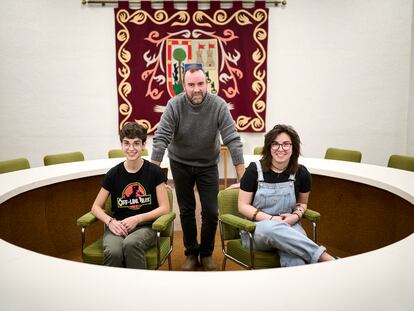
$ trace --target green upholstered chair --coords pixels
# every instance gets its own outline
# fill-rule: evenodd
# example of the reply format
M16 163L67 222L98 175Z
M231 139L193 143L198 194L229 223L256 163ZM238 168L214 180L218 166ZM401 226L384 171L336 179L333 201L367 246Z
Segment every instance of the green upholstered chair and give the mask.
M85 161L84 156L82 152L70 152L68 153L52 154L44 156L44 157L43 161L45 166L64 163L74 162L81 161Z
M405 170L414 172L414 157L410 156L400 155L395 154L390 156L387 166L393 168Z
M30 168L30 166L29 161L25 158L17 158L15 159L0 161L0 174L14 171L26 169Z
M229 259L247 269L259 269L276 267L280 267L280 259L277 252L254 251L253 246L253 237L255 229L255 223L244 218L238 211L238 197L239 189L228 189L220 191L218 195L219 217L219 227L222 247L222 251L224 255L222 270L225 270L226 260ZM311 221L313 228L313 239L316 243L316 223L320 218L320 213L307 209L304 215L304 219ZM250 248L243 248L238 230L244 230L250 235Z
M167 189L169 199L170 213L161 216L153 222L152 229L157 232L156 245L148 250L146 252L147 269L154 270L159 268L168 258L168 266L170 271L172 268L171 257L171 253L173 249L173 243L174 221L176 214L172 212L173 200L172 191ZM98 220L91 212L89 212L77 219L77 225L81 227L82 255L83 262L93 264L102 265L104 260L103 249L103 240L101 238L89 245L85 246L85 244L87 227ZM105 209L110 215L111 211L111 200L108 198Z
M255 147L253 151L253 154L256 155L261 155L262 153L263 147Z
M108 158L117 158L124 157L124 155L122 149L112 149L108 151ZM148 156L148 150L145 148L144 147L142 154L142 156Z
M362 155L360 151L343 149L335 148L328 148L326 151L325 155L325 159L341 160L343 161L356 162L360 163L361 161Z

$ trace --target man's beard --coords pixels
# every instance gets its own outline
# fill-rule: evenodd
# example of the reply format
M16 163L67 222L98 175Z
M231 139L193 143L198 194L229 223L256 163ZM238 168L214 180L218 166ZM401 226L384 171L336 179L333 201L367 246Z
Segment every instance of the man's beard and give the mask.
M205 99L204 98L203 94L196 94L192 96L191 100L193 104L198 104L203 103L201 102Z

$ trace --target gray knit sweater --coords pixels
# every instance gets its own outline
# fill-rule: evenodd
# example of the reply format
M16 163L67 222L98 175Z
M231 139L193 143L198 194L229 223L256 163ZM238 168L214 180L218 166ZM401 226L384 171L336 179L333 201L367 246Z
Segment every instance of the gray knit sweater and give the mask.
M151 159L157 161L161 161L168 146L168 154L169 158L180 163L192 166L203 167L211 166L218 163L220 154L220 145L219 134L221 135L223 143L228 147L234 165L243 164L243 147L233 119L224 100L220 97L207 93L205 99L201 104L197 105L192 104L188 97L184 92L169 100L165 111L162 116L159 124L153 139L153 145Z

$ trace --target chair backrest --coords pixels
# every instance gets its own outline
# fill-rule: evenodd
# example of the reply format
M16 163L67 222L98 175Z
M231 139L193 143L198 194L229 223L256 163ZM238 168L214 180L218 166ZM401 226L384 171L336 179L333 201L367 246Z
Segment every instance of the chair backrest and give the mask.
M219 215L230 214L243 218L245 217L239 213L238 208L238 199L239 189L226 189L228 190L223 190L219 192L218 197L218 203ZM240 239L239 230L227 225L222 222L222 235L225 240Z
M168 197L169 201L169 211L172 212L173 210L173 194L171 189L167 188ZM172 222L165 231L161 233L161 236L167 236L172 237L173 235L173 222Z
M122 149L112 149L108 151L108 158L117 158L124 157L124 155Z
M256 155L261 155L262 153L263 147L255 147L253 151L253 154Z
M71 162L84 161L84 155L80 152L68 152L70 153L66 153L56 154L46 155L43 160L45 166L57 164L66 163Z
M108 158L116 158L125 157L123 153L122 149L112 149L108 151ZM148 156L148 149L144 148L142 152L142 156Z
M395 154L390 156L388 163L388 167L400 169L414 172L414 157L410 156L398 155L396 155Z
M0 174L14 171L26 169L30 168L30 166L29 161L25 158L19 158L15 159L0 161Z
M343 161L356 162L360 163L361 161L362 155L360 151L343 149L335 148L328 148L326 151L325 155L325 159L341 160Z

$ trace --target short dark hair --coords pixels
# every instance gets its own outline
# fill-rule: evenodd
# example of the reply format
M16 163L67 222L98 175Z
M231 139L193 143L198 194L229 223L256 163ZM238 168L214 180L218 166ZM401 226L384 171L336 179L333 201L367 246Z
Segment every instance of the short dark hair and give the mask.
M132 139L137 138L141 139L142 143L145 143L147 138L147 129L141 125L135 122L129 122L124 124L122 128L119 132L120 141L122 142L125 137L129 139Z
M185 70L184 75L188 72L193 73L197 71L201 71L205 74L204 75L206 74L204 70L200 64L188 64L188 66L186 66Z
M261 163L262 165L263 171L268 171L271 169L272 161L271 149L271 145L278 135L282 133L286 133L290 137L292 144L292 154L289 161L286 171L290 174L295 174L299 168L298 159L301 153L301 141L299 136L295 129L291 125L278 124L273 127L265 136L264 146L263 146Z

